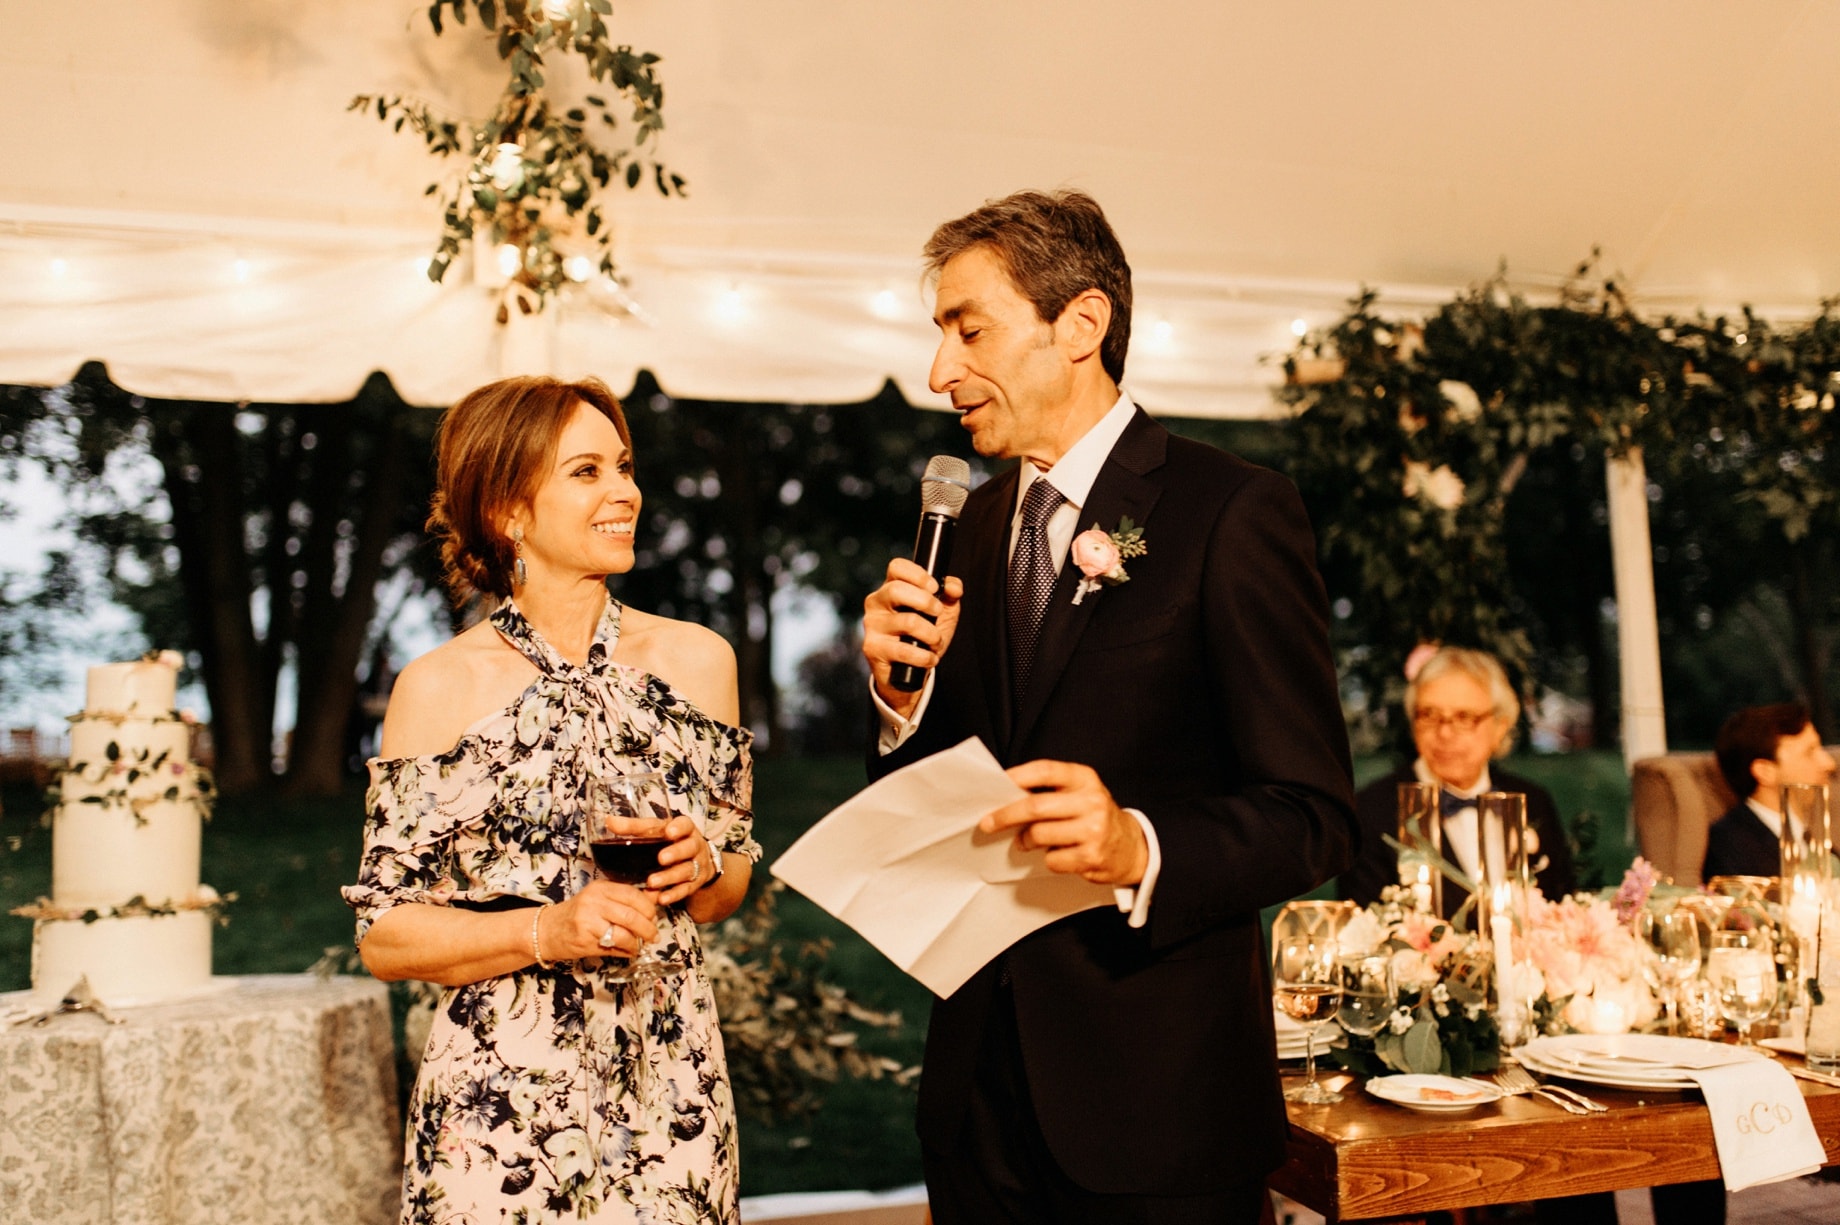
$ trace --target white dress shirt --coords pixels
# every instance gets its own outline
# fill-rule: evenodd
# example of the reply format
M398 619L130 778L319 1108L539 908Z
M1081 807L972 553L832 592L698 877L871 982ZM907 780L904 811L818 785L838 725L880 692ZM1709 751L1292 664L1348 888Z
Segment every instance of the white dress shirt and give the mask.
M1769 830L1774 835L1780 840L1782 835L1783 815L1780 811L1771 808L1761 802L1754 795L1746 799L1747 806ZM1794 827L1798 839L1801 831L1798 825Z
M1471 802L1466 807L1441 820L1444 853L1473 880L1481 879L1480 866L1477 799L1492 788L1489 770L1485 764L1477 781L1470 788L1458 788L1445 783L1435 776L1422 757L1414 761L1414 771L1420 782L1436 785L1456 796Z
M1010 525L1008 551L1013 554L1021 520L1022 499L1036 479L1049 479L1065 500L1050 517L1044 529L1057 572L1065 565L1073 538L1080 529L1081 514L1102 467L1135 414L1135 405L1122 392L1113 407L1044 474L1026 459L1021 463L1016 501ZM1138 887L1117 887L1114 892L1119 910L1129 915L1129 927L1142 927L1147 921L1149 904L1161 866L1160 848L1154 828L1142 811L1126 808L1144 831L1148 853L1145 873ZM917 729L930 702L934 677L929 669L918 703L910 717L902 719L871 690L871 695L881 720L878 750L883 756L899 747Z

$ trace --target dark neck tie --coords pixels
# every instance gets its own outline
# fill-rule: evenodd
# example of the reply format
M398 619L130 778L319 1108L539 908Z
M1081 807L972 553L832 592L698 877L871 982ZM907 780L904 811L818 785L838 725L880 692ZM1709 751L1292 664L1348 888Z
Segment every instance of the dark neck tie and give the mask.
M1062 494L1045 479L1036 479L1023 498L1022 519L1010 564L1008 586L1008 622L1013 696L1018 700L1028 687L1042 620L1057 574L1046 531L1049 518L1065 500Z

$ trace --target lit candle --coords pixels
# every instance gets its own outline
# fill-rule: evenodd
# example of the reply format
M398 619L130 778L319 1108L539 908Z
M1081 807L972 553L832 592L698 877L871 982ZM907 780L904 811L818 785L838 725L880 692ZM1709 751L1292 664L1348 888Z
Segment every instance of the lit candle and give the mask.
M1495 886L1492 891L1490 929L1494 955L1494 965L1498 998L1498 1010L1503 1017L1517 1017L1519 1012L1519 1002L1515 997L1512 986L1513 949L1512 944L1512 920L1510 912L1511 891L1506 882Z

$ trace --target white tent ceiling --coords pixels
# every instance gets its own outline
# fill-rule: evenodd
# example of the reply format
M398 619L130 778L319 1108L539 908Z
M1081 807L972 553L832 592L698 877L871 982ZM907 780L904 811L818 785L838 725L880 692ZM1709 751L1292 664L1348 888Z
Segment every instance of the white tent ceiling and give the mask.
M1105 204L1135 264L1140 302L1128 386L1155 410L1236 416L1270 413L1271 355L1289 347L1293 321L1326 322L1362 282L1381 287L1398 310L1439 302L1506 261L1517 284L1549 289L1595 246L1647 310L1754 305L1776 318L1806 315L1840 283L1840 109L1827 97L1840 5L1660 0L1525 5L1328 3L839 3L822 0L616 0L615 37L663 56L667 161L690 179L690 199L663 201L648 190L614 197L619 255L643 317L618 318L585 294L510 336L493 323L490 293L454 273L438 288L421 276L439 225L423 187L442 170L414 139L344 109L357 92L414 92L462 115L483 115L503 78L475 23L436 39L414 0L97 0L85 6L9 3L0 63L8 171L0 185L0 382L58 383L86 359L106 360L119 383L151 395L270 400L342 400L379 368L414 402L442 403L509 368L600 374L617 388L648 367L673 394L708 398L836 401L866 398L889 376L921 404L933 334L918 285L917 249L935 223L1020 186L1082 186Z

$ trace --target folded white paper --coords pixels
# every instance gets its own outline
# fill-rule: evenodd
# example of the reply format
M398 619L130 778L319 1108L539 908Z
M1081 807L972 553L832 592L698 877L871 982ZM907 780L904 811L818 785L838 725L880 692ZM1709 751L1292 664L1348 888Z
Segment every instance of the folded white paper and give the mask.
M815 824L771 865L772 874L845 923L938 996L949 996L992 958L1024 936L1057 919L1097 906L1116 906L1113 888L1047 869L1044 850L1021 852L1012 833L980 834L975 826L985 814L1025 796L979 739L973 738L898 770L863 790Z
M1687 1074L1700 1085L1710 1113L1719 1163L1726 1187L1732 1191L1812 1173L1823 1165L1826 1154L1802 1095L1787 1069L1772 1061L1748 1059L1741 1062L1687 1069Z

